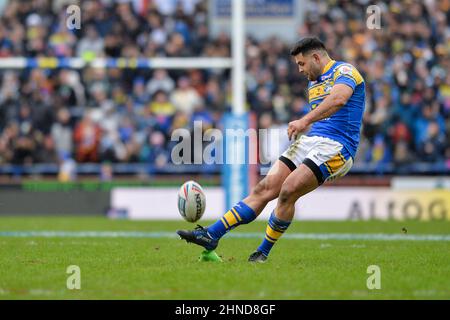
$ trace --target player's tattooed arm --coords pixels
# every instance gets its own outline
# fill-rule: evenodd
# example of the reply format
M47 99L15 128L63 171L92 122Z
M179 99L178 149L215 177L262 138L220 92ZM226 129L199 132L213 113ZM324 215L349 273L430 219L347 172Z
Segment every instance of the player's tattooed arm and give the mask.
M311 124L315 122L329 117L335 113L343 106L344 106L353 93L353 89L351 87L344 84L337 84L332 87L329 95L318 106L303 117L301 119L290 122L288 126L288 133L289 139L296 136L300 133L304 132Z

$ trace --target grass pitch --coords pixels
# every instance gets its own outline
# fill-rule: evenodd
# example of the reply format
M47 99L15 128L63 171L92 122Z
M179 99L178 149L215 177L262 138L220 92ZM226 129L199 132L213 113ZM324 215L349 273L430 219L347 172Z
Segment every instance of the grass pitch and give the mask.
M104 218L44 217L1 217L0 225L0 299L450 299L450 222L382 222L378 221L358 222L308 222L294 221L288 231L275 246L266 264L251 264L247 262L248 255L260 244L267 223L258 221L238 228L223 238L216 252L222 257L224 263L198 262L202 248L177 239L174 231L179 228L191 228L195 225L184 222L108 220ZM81 290L67 290L66 283L69 276L66 271L71 264L81 268ZM369 275L366 268L371 265L378 265L381 271L381 289L369 290L366 285ZM438 239L423 238L423 235L435 235ZM43 233L43 231L57 231L60 233Z

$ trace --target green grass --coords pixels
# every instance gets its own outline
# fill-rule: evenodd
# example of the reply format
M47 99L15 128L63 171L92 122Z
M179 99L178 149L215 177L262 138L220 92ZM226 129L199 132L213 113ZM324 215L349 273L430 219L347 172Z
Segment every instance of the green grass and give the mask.
M260 244L260 239L239 239L225 236L216 252L224 259L223 263L197 262L202 249L174 238L74 238L10 237L0 236L0 299L450 299L450 241L295 240L281 238L272 251L269 261L265 264L250 264L246 261L249 254ZM43 217L1 217L0 222L0 231L168 231L173 232L178 228L190 228L194 225L183 222L110 220L103 218ZM294 221L287 233L369 233L402 234L401 229L406 226L409 234L450 234L450 222L382 222L378 221L358 222L306 222ZM81 269L81 290L67 290L66 285L68 265L78 265ZM381 290L369 290L366 286L368 265L378 265L381 269ZM238 228L232 232L261 232L261 238L265 227L265 222L257 222Z

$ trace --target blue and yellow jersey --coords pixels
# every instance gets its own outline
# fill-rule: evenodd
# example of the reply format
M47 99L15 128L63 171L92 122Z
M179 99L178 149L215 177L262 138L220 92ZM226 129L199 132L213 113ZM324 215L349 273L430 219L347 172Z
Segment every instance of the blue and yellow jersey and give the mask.
M311 109L316 108L329 94L332 87L336 84L342 83L349 86L353 89L353 93L345 105L334 114L328 118L315 122L306 136L319 136L326 137L341 143L354 158L359 143L362 118L365 106L365 88L364 79L355 67L350 64L344 62L331 60L324 68L324 73L319 77L317 81L310 81L308 85L309 103Z

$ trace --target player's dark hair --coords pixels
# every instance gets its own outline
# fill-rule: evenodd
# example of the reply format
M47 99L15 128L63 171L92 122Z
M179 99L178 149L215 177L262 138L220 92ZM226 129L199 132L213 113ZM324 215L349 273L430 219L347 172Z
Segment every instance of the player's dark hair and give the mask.
M326 52L326 50L325 46L322 41L315 37L306 37L297 42L293 47L290 52L291 56L295 56L301 53L302 54L304 55L314 50L321 50Z

